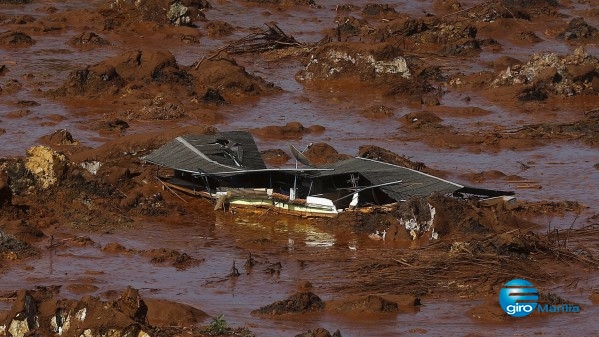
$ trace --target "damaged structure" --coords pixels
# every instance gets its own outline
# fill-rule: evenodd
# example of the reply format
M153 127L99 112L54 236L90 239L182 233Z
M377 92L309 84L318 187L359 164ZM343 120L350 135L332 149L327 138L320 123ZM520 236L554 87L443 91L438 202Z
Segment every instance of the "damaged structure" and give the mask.
M342 212L356 211L367 212L390 210L394 205L415 196L428 196L434 193L474 197L491 202L515 203L514 192L500 191L468 187L408 168L366 158L356 157L321 166L314 165L296 148L290 145L291 151L296 159L295 168L268 168L264 162L252 135L244 131L232 131L206 135L189 135L178 137L143 158L147 162L173 169L172 176L160 178L164 185L189 194L208 198L214 202L215 210L260 209L308 217L333 217Z

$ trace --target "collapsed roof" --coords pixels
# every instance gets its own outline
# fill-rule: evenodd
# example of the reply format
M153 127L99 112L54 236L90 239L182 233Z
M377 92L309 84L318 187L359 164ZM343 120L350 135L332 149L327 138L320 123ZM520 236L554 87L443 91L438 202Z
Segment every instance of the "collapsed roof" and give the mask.
M359 176L368 181L371 187L376 186L391 198L398 201L407 199L414 196L426 196L436 193L446 194L451 193L460 193L480 195L490 197L508 195L513 195L513 192L500 191L469 187L439 178L425 173L404 167L365 158L357 157L318 167L298 168L282 168L270 169L266 167L252 135L248 132L243 131L220 132L212 135L189 135L178 137L143 158L145 161L176 170L204 176L223 177L265 172L276 172L297 175L311 179L321 179L329 177L353 175ZM296 151L291 152L297 157ZM304 162L300 156L299 161Z

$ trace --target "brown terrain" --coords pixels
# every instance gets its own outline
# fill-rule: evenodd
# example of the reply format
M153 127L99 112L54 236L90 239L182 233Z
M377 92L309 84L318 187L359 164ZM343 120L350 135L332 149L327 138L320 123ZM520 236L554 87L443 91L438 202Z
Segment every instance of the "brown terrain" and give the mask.
M0 0L0 336L385 336L408 335L495 336L518 333L525 335L591 335L598 334L599 262L599 1L458 1L450 0L390 2L307 0L98 0L90 1ZM345 214L325 221L261 214L229 214L213 210L212 203L166 190L155 177L161 171L139 159L178 135L243 129L253 133L269 166L293 165L285 145L314 143L305 156L319 164L358 155L397 164L472 186L515 191L519 204L514 210L441 195L410 199L389 213ZM507 281L515 278L527 279L539 289L541 303L581 305L581 314L533 314L525 318L510 318L498 304L498 292ZM438 235L404 228L403 219L431 220L430 204L436 211L433 225ZM386 230L386 240L373 240L373 232Z

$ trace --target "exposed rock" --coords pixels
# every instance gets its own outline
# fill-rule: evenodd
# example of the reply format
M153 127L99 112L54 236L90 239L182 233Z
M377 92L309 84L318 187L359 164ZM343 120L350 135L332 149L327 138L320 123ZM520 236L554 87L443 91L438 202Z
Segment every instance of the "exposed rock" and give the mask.
M66 172L68 165L67 158L63 155L58 153L47 147L41 146L35 146L27 150L27 156L25 166L29 172L33 175L35 179L41 188L45 189L56 184L59 180Z
M167 20L170 24L177 26L190 26L192 23L192 19L190 16L190 12L188 7L183 5L179 2L175 2L170 5L169 9L166 14Z
M291 313L302 313L314 311L319 311L324 309L324 303L318 296L311 292L300 292L291 296L286 300L276 302L251 312L254 314L281 315Z

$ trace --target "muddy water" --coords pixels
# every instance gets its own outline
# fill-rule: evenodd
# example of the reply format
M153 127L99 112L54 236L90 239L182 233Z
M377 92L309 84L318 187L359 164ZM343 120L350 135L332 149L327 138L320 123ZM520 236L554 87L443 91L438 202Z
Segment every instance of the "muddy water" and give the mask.
M71 292L67 285L91 283L100 288L91 295L100 295L110 290L120 290L129 285L141 289L143 296L168 299L191 304L214 316L223 314L231 325L246 325L260 336L290 335L319 326L332 330L340 329L343 336L454 335L502 336L507 334L546 335L596 334L599 329L594 319L599 311L581 294L563 294L583 305L583 312L577 316L557 315L541 320L510 321L504 324L479 324L465 313L481 303L468 301L451 302L429 301L417 312L389 316L353 317L330 314L280 318L261 318L250 315L249 311L291 295L304 280L312 282L315 292L325 300L335 299L334 286L344 280L344 264L327 262L334 256L352 260L363 249L385 249L365 238L349 234L341 236L328 233L320 227L298 222L265 223L223 216L179 219L164 223L141 223L133 230L124 229L108 234L91 234L95 246L44 250L40 259L29 261L27 267L17 266L0 275L0 291L44 285L63 284L62 296L79 298L80 294ZM327 130L320 134L310 134L292 142L299 145L315 142L328 142L340 152L353 154L364 144L378 145L453 174L451 178L460 182L460 174L496 170L538 183L542 189L521 189L504 181L485 181L484 187L516 190L518 197L529 200L576 200L591 206L589 213L596 213L599 202L599 171L592 167L599 162L598 150L577 142L551 142L531 150L479 152L431 147L420 141L397 141L401 130L398 118L423 107L407 106L398 100L376 91L330 87L325 90L309 90L293 79L303 65L294 61L275 64L240 56L237 61L250 71L283 88L284 93L221 109L226 120L216 126L223 130L249 129L298 121L305 126L322 125ZM25 87L15 94L0 96L0 127L7 131L0 138L0 156L20 155L41 136L65 127L86 145L97 146L107 139L88 129L87 124L104 112L102 105L67 105L45 98L36 91L58 87L72 69L95 63L133 48L160 48L143 39L136 39L92 52L79 50L64 43L75 33L39 35L36 45L22 49L0 49L0 58L10 69L0 80L18 79ZM202 38L198 46L167 45L180 64L189 65L224 45L249 33L248 28L260 26L263 21L275 21L286 32L301 41L314 42L321 39L325 30L334 27L336 1L318 1L322 9L300 8L285 10L248 6L234 2L217 1L206 13L208 19L226 21L240 28L233 36L220 39ZM447 87L442 103L449 106L476 106L490 110L491 114L471 118L440 115L446 123L466 132L497 126L507 127L553 120L576 120L579 116L567 109L538 111L531 115L519 107L501 106L475 94L458 93ZM130 249L174 248L206 260L198 266L181 272L167 266L155 266L144 256L103 253L100 248L111 242L117 242ZM529 47L507 45L501 53L482 53L480 60L449 65L467 72L487 69L485 63L505 54L525 60L534 52L551 51L563 54L571 52L572 47L552 40ZM104 1L42 1L26 6L7 6L2 8L3 14L28 14L40 17L43 5L51 4L61 10L72 8L90 8ZM240 270L250 251L261 263L249 275L243 274L236 280L223 280L235 260ZM373 105L384 105L393 109L396 117L382 120L370 120L360 115L360 110ZM430 1L400 1L397 9L416 16L430 7ZM18 101L37 101L39 106L26 107L32 114L18 119L6 118L4 114L23 108ZM134 124L130 132L139 133L169 125L151 122ZM284 148L286 144L280 140L257 139L260 149ZM264 273L267 264L281 262L284 267L279 276ZM553 226L569 227L570 219L553 219ZM57 229L55 239L68 239L73 233L62 233ZM267 238L270 244L263 247L251 241ZM322 258L322 264L310 262L303 265L298 261L311 260ZM348 242L357 245L357 251L347 249ZM529 169L523 171L518 162L528 163ZM52 114L62 116L63 120L51 119ZM0 302L0 310L11 304ZM468 104L462 99L467 95L471 98Z
M229 324L248 327L261 336L292 336L299 332L316 327L324 327L330 330L340 329L343 336L394 336L405 333L431 336L464 335L483 332L482 336L501 336L516 332L526 335L566 335L574 329L589 334L599 331L594 321L599 310L579 293L559 294L581 305L584 311L577 315L557 314L547 318L514 320L503 323L480 323L467 315L467 311L480 305L482 301L462 301L426 300L420 308L398 314L374 315L345 315L331 313L262 318L251 315L250 311L284 298L295 292L303 281L311 281L315 293L325 301L335 299L342 294L332 292L332 288L346 282L343 269L364 250L398 249L384 243L349 234L336 236L328 233L316 224L291 220L268 222L259 218L247 219L224 215L213 218L179 219L168 223L153 223L139 224L137 228L90 236L95 244L82 248L69 245L52 250L44 249L41 257L0 275L1 289L15 289L33 287L39 285L62 285L61 296L78 299L82 294L72 292L70 286L91 283L97 286L98 290L87 294L101 296L112 290L119 292L128 285L139 289L143 297L160 298L186 303L202 309L212 316L223 314ZM100 249L110 242L117 242L131 250L147 250L164 247L175 247L193 257L206 259L198 266L183 270L151 264L148 257L138 255L105 253ZM258 263L248 274L242 267L250 251ZM269 264L281 262L283 268L278 276L263 272ZM233 260L243 274L235 279L227 279ZM74 234L55 231L55 241L68 239ZM0 303L0 310L9 308L9 303ZM356 246L356 250L347 249L349 241Z

